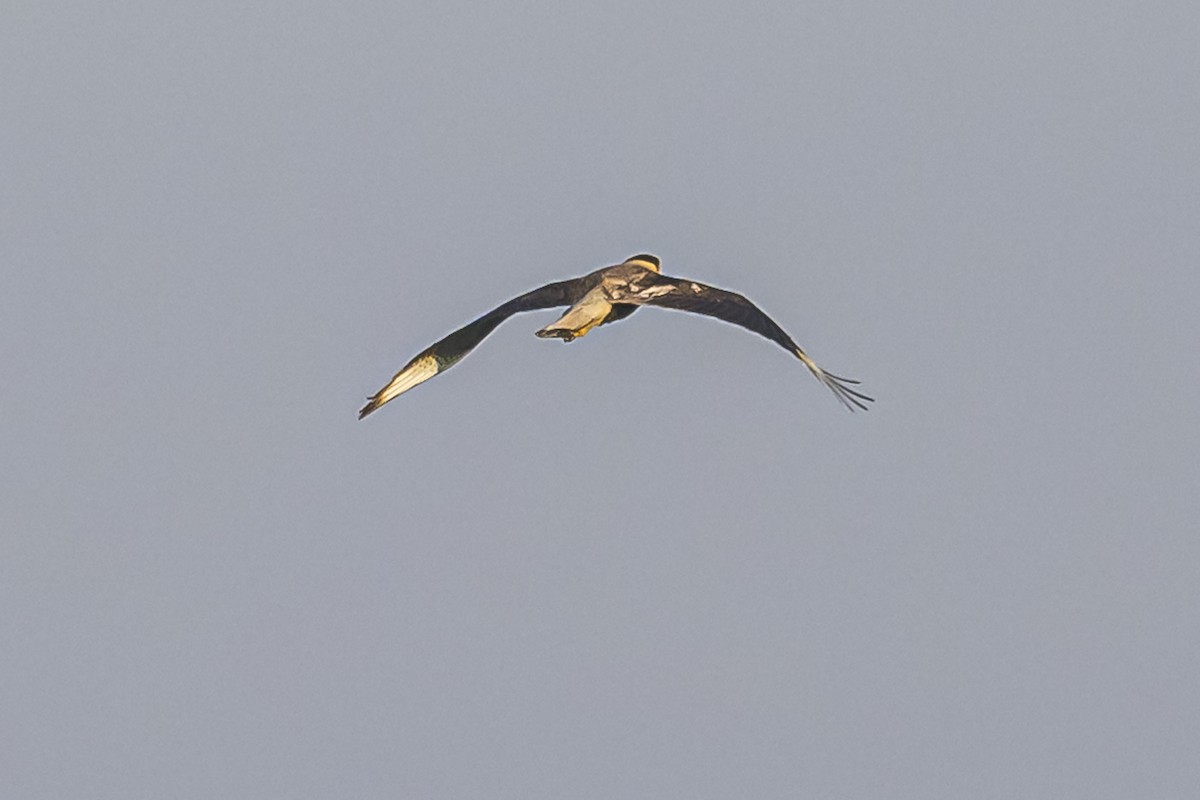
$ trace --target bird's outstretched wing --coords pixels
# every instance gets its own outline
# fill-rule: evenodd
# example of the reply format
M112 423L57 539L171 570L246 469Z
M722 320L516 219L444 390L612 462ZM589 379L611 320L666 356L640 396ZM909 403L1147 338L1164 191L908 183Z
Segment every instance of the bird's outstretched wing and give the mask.
M395 397L446 370L463 358L504 321L515 314L527 311L571 305L588 290L588 276L551 283L523 294L503 304L445 337L417 355L359 410L358 418L362 419Z
M737 325L756 333L778 344L799 358L821 382L831 389L840 402L851 411L857 408L865 411L874 399L850 387L860 382L837 376L822 369L769 316L747 298L739 294L690 280L657 275L647 287L623 300L706 315Z

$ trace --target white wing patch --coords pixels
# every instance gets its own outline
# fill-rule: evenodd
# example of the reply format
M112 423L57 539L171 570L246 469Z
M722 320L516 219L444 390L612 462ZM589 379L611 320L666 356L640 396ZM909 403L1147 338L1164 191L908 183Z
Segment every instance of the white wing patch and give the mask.
M416 359L394 376L392 380L380 393L377 406L380 406L401 394L431 378L437 374L439 370L436 358L430 354Z
M690 288L693 293L701 293L703 290L701 286L695 283L690 283Z
M650 287L638 293L639 299L647 300L664 295L671 292L675 291L675 287L671 285L659 285Z

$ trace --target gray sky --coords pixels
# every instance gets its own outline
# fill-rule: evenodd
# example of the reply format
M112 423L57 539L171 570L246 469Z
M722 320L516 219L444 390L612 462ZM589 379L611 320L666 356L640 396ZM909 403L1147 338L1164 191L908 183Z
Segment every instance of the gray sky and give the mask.
M1184 797L1200 786L1200 425L1200 322L1200 14L1194 3L652 3L121 3L6 3L0 30L0 262L0 451L0 771L10 797L835 798ZM753 298L830 370L862 379L877 407L851 416L781 348L713 320L650 309L568 346L532 337L553 311L512 319L458 367L358 423L354 411L420 348L518 292L646 251L661 255L665 271L736 289Z

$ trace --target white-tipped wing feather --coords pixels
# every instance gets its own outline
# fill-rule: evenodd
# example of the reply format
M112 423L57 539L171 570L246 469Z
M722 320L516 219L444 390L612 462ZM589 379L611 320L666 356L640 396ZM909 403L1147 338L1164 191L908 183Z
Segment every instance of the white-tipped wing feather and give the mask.
M422 355L417 357L393 377L391 381L370 399L369 403L360 410L359 419L363 418L380 406L438 374L439 370L437 359L432 355Z
M504 321L515 314L527 311L570 305L587 291L588 286L586 277L552 283L525 293L505 303L443 338L412 359L404 368L359 411L360 420L397 396L447 370L463 358Z

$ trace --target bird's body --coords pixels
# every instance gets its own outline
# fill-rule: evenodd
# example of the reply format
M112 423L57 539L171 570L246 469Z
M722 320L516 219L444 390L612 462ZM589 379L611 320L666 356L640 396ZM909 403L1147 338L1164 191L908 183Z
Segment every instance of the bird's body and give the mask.
M859 382L834 376L820 368L774 321L742 295L689 280L661 275L657 256L642 254L574 279L552 283L520 295L452 333L416 356L358 412L360 420L400 394L452 367L507 318L521 312L569 305L568 310L556 321L536 332L536 336L573 341L600 325L624 319L645 304L698 313L733 323L770 339L800 359L820 381L830 388L847 409L865 409L873 399L847 386Z
M584 335L596 326L625 318L635 311L640 303L628 301L628 295L647 286L657 277L657 260L649 262L649 255L632 258L621 264L600 269L580 278L570 308L555 322L535 333L541 338L560 338L567 342Z

